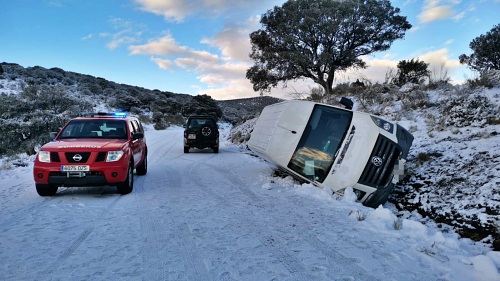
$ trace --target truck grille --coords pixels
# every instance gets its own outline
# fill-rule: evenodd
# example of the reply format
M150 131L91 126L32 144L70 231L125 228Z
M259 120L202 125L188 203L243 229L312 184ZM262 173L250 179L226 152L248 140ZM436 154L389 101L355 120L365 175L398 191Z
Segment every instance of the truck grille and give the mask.
M95 161L96 162L104 162L106 159L106 152L99 152Z
M50 152L50 157L52 162L61 162L60 159L58 152Z
M91 154L91 152L66 152L65 155L66 159L68 163L86 163L88 160ZM78 154L83 158L79 161L75 161L73 158L73 157Z
M394 165L396 164L401 153L401 150L398 144L381 135L379 135L373 150L358 183L377 188L384 188L392 178L394 170ZM376 166L373 162L378 162L372 160L378 158L382 159L380 166Z

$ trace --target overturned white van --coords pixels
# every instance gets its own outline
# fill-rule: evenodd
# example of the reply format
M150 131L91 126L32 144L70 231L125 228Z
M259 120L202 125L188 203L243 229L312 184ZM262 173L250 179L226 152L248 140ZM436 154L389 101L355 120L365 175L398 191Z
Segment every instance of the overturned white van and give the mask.
M359 201L366 205L374 208L386 202L396 183L403 174L403 167L414 137L405 129L398 124L384 120L376 116L350 110L352 104L345 103L346 99L342 99L347 108L341 108L324 104L306 101L286 101L265 107L257 120L248 143L249 148L258 155L295 177L313 184L319 187L330 188L333 192L341 194L348 187L352 187Z

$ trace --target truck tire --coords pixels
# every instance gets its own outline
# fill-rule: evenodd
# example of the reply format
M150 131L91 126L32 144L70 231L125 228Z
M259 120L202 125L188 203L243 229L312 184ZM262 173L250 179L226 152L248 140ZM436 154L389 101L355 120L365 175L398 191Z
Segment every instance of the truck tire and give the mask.
M37 193L41 196L51 196L55 195L58 189L58 186L55 186L47 184L36 184L36 189Z
M133 188L133 180L134 176L133 171L133 162L132 160L129 164L128 170L127 173L127 177L124 182L121 183L117 185L117 192L122 195L128 194L132 192Z
M137 175L146 175L147 173L147 154L146 152L144 159L142 163L136 167L136 171Z

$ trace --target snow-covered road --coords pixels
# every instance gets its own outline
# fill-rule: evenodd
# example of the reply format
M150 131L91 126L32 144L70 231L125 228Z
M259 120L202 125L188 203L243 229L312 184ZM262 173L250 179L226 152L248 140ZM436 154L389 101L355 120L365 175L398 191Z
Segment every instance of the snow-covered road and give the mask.
M135 176L133 193L122 196L115 194L115 187L83 188L60 188L56 196L46 198L37 196L29 167L0 172L0 280L7 280L492 280L499 280L500 254L451 233L444 233L410 220L398 221L389 209L381 208L375 210L364 207L346 197L340 200L324 191L308 185L299 186L290 179L274 178L271 165L224 141L219 154L214 154L209 150L184 154L182 146L182 128L170 128L163 131L148 130L149 166L147 176Z

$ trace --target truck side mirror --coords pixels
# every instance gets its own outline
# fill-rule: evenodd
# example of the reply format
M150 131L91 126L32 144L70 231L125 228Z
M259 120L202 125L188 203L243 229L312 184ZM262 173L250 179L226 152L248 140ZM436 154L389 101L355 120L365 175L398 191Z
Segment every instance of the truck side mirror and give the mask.
M144 133L136 132L138 133L132 133L132 139L135 140L144 138Z

